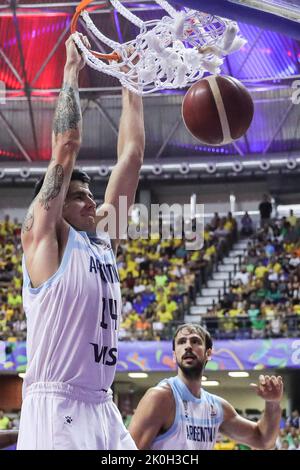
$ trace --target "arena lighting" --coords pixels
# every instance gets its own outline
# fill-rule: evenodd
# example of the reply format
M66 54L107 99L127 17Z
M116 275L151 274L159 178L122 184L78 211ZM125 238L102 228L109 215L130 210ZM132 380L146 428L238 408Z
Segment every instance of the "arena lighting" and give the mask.
M230 210L232 213L236 213L235 212L236 196L235 195L231 193L229 197L230 205Z
M149 164L143 164L141 169L141 173L144 174L148 174L152 172L153 165Z
M264 161L261 161L259 165L260 169L262 169L264 171L268 171L270 168L270 162L266 160L262 160Z
M195 193L191 195L190 200L191 214L191 218L195 218L196 214L196 207L197 197Z
M213 174L220 170L223 173L234 171L240 173L244 170L253 170L260 169L267 172L270 167L275 168L285 168L292 170L300 167L300 158L293 158L289 156L281 158L236 161L229 161L217 162L207 161L199 163L188 162L176 163L145 163L141 169L141 175L146 175L153 174L158 176L163 174L169 176L172 174L176 174L180 175L206 173ZM21 177L24 179L31 176L38 177L43 176L47 169L47 161L43 167L41 163L35 166L7 166L1 165L0 172L0 178ZM102 165L80 165L81 161L77 164L91 176L95 176L108 177L114 167L107 162Z
M297 167L297 163L296 160L292 159L288 159L287 164L286 162L286 167L291 170L295 169Z
M190 172L190 168L188 163L182 163L179 168L179 172L182 174L188 174Z
M152 173L155 175L160 175L162 173L163 169L161 165L157 164L153 166L152 169Z
M78 165L79 167L80 165L81 170L90 174L99 174L99 166L87 166L83 165L81 166L79 162ZM109 170L111 170L111 167L109 167Z
M30 169L26 168L22 168L21 170L20 168L20 176L25 179L29 177L31 173Z
M243 164L244 167L249 167L249 168L253 167L253 168L257 167L260 163L262 161L258 160L260 161L244 161Z
M144 372L130 372L132 373L128 373L128 377L133 378L147 378L148 376L148 374Z
M175 163L171 164L161 164L163 165L153 164L151 166L152 171L153 169L153 167L160 166L163 172L170 173L176 173L181 172L180 170L182 165L180 164ZM185 164L186 163L182 164L185 165ZM186 165L188 165L187 163Z
M98 172L100 176L107 176L109 172L109 168L106 166L100 166Z
M228 169L230 168L231 170L232 166L232 162L222 162L224 163L220 162L222 163L217 163L216 165L218 169L221 168L228 168Z
M203 386L206 387L215 387L220 385L220 382L215 380L206 380L208 381L204 381Z
M190 163L189 166L191 170L195 172L196 171L203 170L203 172L206 168L206 164L204 163Z
M211 163L206 166L206 171L210 174L212 174L216 172L216 165L213 163Z
M233 372L228 372L228 375L231 377L236 378L249 377L249 373L245 371L231 371Z
M243 164L240 162L234 162L232 166L233 169L235 173L238 173L242 171L243 169Z
M286 159L271 159L270 158L269 163L275 166L277 166L282 165L287 163L289 161ZM260 164L263 162L261 161L259 161L259 165ZM266 160L262 160L264 161Z
M45 173L47 169L47 167L31 167L29 170L31 175L33 176L37 176L39 177L43 175Z

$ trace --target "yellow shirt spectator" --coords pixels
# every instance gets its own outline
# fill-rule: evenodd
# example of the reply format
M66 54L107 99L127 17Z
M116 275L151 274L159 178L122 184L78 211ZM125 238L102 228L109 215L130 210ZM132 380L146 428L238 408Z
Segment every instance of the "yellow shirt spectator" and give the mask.
M229 315L230 317L234 317L242 315L243 312L241 308L233 308L229 310Z
M173 300L167 302L166 307L167 312L170 312L172 315L173 317L173 313L178 310L178 306L176 302Z
M262 310L262 314L268 319L272 319L275 313L276 308L268 305L261 309Z
M255 270L255 276L258 278L263 278L265 274L266 273L268 272L268 268L264 266L258 266Z
M212 245L206 249L205 254L211 257L212 255L216 253L216 247L213 245Z
M121 327L127 329L131 328L139 319L139 315L135 312L131 312L121 324Z
M296 226L297 222L297 217L294 215L290 215L287 219L287 220L290 224L292 227Z
M155 282L157 287L164 287L168 280L168 279L167 275L162 273L163 274L159 274L155 275Z
M157 311L157 317L158 321L164 324L165 324L173 320L173 316L171 312L167 311L165 305L162 305Z
M22 304L22 298L20 294L17 294L15 295L11 293L8 293L7 301L10 306L14 307L18 306Z
M5 309L6 313L6 317L7 321L10 321L14 313L14 310L10 307L8 305Z
M0 411L0 430L6 430L10 428L10 421L8 417L4 415L2 411Z
M300 304L297 304L293 306L293 311L298 315L300 315Z
M235 441L227 440L225 441L215 443L214 450L234 450L236 445Z
M225 309L220 309L216 311L216 313L217 317L222 318L223 318L224 310Z
M190 257L191 261L195 261L199 260L199 259L201 255L200 256L200 252L199 250L195 250L191 255Z
M13 284L14 288L19 289L21 289L22 283L22 279L18 277L15 276L13 279Z
M204 239L205 241L209 241L211 238L210 232L205 230L204 233Z
M282 269L281 264L278 262L274 263L274 264L272 268L274 272L279 273Z
M233 227L233 223L230 221L226 221L226 223L224 225L224 229L230 231L232 231Z

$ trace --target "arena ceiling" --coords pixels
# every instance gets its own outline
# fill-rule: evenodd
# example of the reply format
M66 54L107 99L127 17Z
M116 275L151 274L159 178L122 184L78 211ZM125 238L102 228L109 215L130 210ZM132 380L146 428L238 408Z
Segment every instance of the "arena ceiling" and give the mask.
M233 159L242 162L297 157L300 149L300 105L292 101L292 95L300 81L300 42L288 36L245 23L239 23L240 30L248 42L240 51L226 58L222 73L234 76L243 82L250 91L255 103L255 114L253 122L246 135L233 145L214 148L203 145L188 134L181 119L181 101L186 90L178 90L167 93L158 93L144 97L146 134L146 162L155 162L159 165L165 162L201 164L208 161L225 162ZM70 21L78 2L71 1L20 0L0 1L0 79L5 92L0 95L0 167L46 162L50 157L51 152L50 141L53 113L62 78L65 53L64 42L68 36ZM110 164L115 158L117 131L120 109L120 85L117 80L86 67L80 76L80 90L84 120L83 144L79 157L82 164L89 162L98 165ZM124 42L136 36L135 27L122 17L105 1L93 1L93 19L100 30L108 36L120 42ZM151 0L135 1L124 0L124 4L144 20L154 19L164 15L160 7ZM94 41L93 48L103 49L102 45ZM82 22L81 31L86 33ZM293 0L293 5L297 5L298 0Z

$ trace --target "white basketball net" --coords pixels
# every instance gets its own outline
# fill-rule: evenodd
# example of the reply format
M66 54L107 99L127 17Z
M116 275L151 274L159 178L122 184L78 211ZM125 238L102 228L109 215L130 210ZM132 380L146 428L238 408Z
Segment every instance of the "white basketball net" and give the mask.
M87 27L100 41L116 51L119 56L119 61L112 61L108 63L96 57L86 48L77 32L73 34L73 38L78 47L82 52L88 65L92 68L117 78L123 86L140 95L152 93L158 90L182 88L200 79L206 71L215 74L220 73L220 68L223 62L223 57L240 49L247 41L240 36L238 25L232 21L193 10L188 9L178 12L164 0L154 0L169 14L158 20L142 21L117 0L109 0L113 7L123 16L139 28L140 32L136 38L123 44L114 41L105 36L97 29L86 10L80 13Z

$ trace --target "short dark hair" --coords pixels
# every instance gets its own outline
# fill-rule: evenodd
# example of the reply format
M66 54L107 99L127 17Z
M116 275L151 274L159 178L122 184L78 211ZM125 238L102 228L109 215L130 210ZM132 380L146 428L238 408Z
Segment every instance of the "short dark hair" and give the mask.
M187 323L179 326L174 333L172 345L173 345L173 351L175 351L175 341L180 331L184 330L182 329L187 329L191 331L195 331L198 334L205 337L205 346L206 350L211 349L213 344L212 339L210 334L205 328L200 325L191 323Z
M85 172L79 168L75 168L72 173L70 182L71 181L76 180L78 180L84 183L90 183L91 179L86 172ZM37 182L35 186L34 191L33 199L37 196L41 189L44 182L45 176L44 174Z

